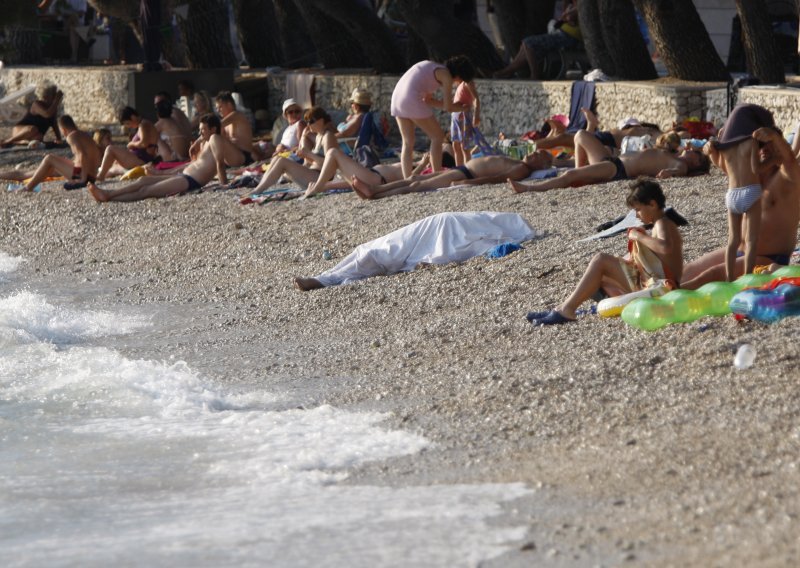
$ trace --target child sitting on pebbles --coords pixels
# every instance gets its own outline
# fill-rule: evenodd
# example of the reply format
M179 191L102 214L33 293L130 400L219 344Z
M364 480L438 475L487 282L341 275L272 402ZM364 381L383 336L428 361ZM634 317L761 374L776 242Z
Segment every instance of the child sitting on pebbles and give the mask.
M527 319L534 325L551 325L575 321L577 308L601 289L610 296L617 296L640 290L646 287L651 279L669 279L678 284L683 271L682 239L677 225L665 212L665 197L659 183L645 178L638 178L632 185L626 203L636 210L637 216L645 225L653 224L651 235L638 228L629 229L628 238L640 249L649 249L656 263L641 262L638 258L630 259L602 253L595 255L578 284L569 297L557 308L549 311L528 313ZM642 254L642 261L648 255Z

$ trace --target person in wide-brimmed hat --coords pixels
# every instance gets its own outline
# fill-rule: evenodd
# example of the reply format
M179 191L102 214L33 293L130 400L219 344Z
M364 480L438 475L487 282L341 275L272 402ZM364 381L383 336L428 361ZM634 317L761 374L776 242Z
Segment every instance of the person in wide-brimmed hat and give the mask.
M371 92L359 88L355 88L350 97L350 112L344 121L337 126L336 138L341 139L354 138L358 136L360 130L365 116L369 112L372 105ZM347 143L352 148L353 144L348 139Z

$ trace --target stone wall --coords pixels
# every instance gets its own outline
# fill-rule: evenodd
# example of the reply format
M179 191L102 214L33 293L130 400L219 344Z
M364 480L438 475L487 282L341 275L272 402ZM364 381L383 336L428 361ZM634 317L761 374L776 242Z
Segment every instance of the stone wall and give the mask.
M23 67L6 69L0 79L7 93L31 85L39 85L47 82L54 83L64 92L63 113L71 115L80 127L89 129L100 125L117 123L116 115L119 108L128 104L129 77L133 69L122 67L105 68L83 67Z
M787 134L794 131L800 119L800 89L792 88L756 87L743 88L739 90L738 102L758 104L772 111L777 126Z
M628 82L596 83L597 111L601 128L611 128L626 118L633 116L648 122L653 122L665 128L671 126L673 122L694 116L703 119L724 119L726 112L725 89L718 84L668 85ZM569 114L572 81L479 80L475 82L482 102L482 132L494 136L501 132L512 135L518 135L541 126L544 119L555 114ZM373 94L374 107L388 113L392 93L398 76L358 75L335 75L322 71L314 74L316 87L316 103L326 108L346 110L349 106L347 99L355 87L367 89ZM267 75L271 116L279 116L281 104L285 97L285 86L289 73L278 72ZM439 115L442 126L449 128L449 116Z

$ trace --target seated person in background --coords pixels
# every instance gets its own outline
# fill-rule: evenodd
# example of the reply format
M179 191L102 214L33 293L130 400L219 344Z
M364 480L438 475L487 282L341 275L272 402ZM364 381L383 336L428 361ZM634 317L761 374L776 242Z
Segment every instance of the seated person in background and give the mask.
M183 134L188 138L191 137L192 127L190 122L186 115L181 109L174 105L174 101L169 93L165 91L161 91L154 96L154 104L157 108L160 103L166 103L170 109L170 116Z
M360 131L364 118L369 111L372 105L371 95L368 91L356 88L353 92L350 99L351 114L346 117L345 121L337 125L336 139L351 138L356 138ZM355 141L347 141L348 146L352 148Z
M148 198L167 197L203 187L214 178L215 173L220 176L220 182L226 184L225 169L221 154L224 140L220 134L221 126L219 118L211 114L207 114L202 118L200 128L203 144L197 158L185 167L182 173L166 175L150 175L142 177L125 187L114 190L103 190L90 181L88 188L90 194L97 202L118 201L137 201Z
M222 128L222 136L226 142L225 161L227 165L233 167L247 165L253 162L255 157L260 160L260 152L253 143L252 126L246 116L236 110L236 104L230 92L222 91L215 98L217 110L221 118Z
M487 156L470 159L465 165L424 176L416 176L400 181L374 186L357 177L352 178L352 185L355 192L364 199L375 199L408 193L438 189L454 185L474 185L499 183L509 179L520 180L527 178L533 171L550 168L553 163L553 156L545 150L538 150L529 154L521 161L505 156Z
M318 179L324 161L324 157L329 150L338 146L330 116L322 107L314 107L305 113L308 124L297 152L300 157L304 158L307 165L303 165L290 158L282 157L273 158L267 171L258 186L252 191L257 192L267 190L277 183L285 173L295 183L304 188ZM317 137L313 149L308 148L311 133Z
M185 132L176 122L172 116L172 105L166 100L163 99L156 104L156 110L158 118L155 127L159 134L158 147L160 157L164 161L188 161L190 141L188 136Z
M659 277L669 278L678 284L683 272L682 240L678 227L665 213L665 197L658 183L641 177L631 185L631 190L626 200L627 205L635 209L638 217L644 224L654 224L651 235L638 228L629 230L628 239L644 246L656 256L661 266L655 267ZM558 308L548 311L528 314L528 319L535 325L550 325L576 321L578 307L601 289L611 296L618 296L643 289L653 275L642 271L639 264L634 264L631 260L599 252L593 258L573 292Z
M551 33L535 35L524 38L519 51L513 60L504 68L494 73L493 78L506 78L513 77L516 72L521 70L527 66L531 79L537 80L541 79L541 68L544 58L550 53L557 52L561 49L574 49L581 45L582 37L578 23L577 0L566 0L563 5L563 9L560 18L556 21L555 26Z
M109 146L113 143L111 131L106 128L102 128L95 130L92 137L94 141L98 146L103 153L108 146Z
M159 134L152 122L139 116L137 111L130 107L126 107L120 111L119 120L122 125L129 129L137 129L126 148L111 145L106 148L97 178L98 181L104 181L114 165L118 164L125 169L129 169L159 160L158 149ZM116 173L124 173L118 170L112 170Z
M214 109L210 97L206 91L202 90L194 93L193 97L194 113L190 123L193 133L198 131L201 118L206 114L214 114Z
M285 100L282 106L282 112L289 124L284 130L279 143L276 147L273 157L285 152L293 152L298 146L304 130L307 124L301 120L302 116L302 109L293 98Z
M48 130L52 127L57 143L62 142L62 137L57 125L56 118L59 106L63 98L63 93L54 85L48 85L42 89L39 98L33 102L25 116L12 128L11 136L1 142L0 146L5 148L20 143L27 143L33 141L42 141Z
M602 144L591 132L579 131L575 136L575 168L567 171L557 177L527 184L509 179L510 187L517 193L532 191L546 191L551 189L621 180L645 176L664 178L685 176L697 173L708 173L710 165L708 157L698 150L687 148L679 155L655 148L629 153L614 157L610 149Z
M15 170L10 178L4 174L0 174L5 179L17 179L21 180L31 178L21 189L25 191L31 191L49 176L60 175L68 180L64 185L64 189L78 189L86 186L88 181L93 180L101 161L102 154L100 149L90 135L77 129L73 119L68 115L63 115L58 120L61 130L64 134L74 156L74 161L62 156L49 154L44 157L35 172L20 172Z

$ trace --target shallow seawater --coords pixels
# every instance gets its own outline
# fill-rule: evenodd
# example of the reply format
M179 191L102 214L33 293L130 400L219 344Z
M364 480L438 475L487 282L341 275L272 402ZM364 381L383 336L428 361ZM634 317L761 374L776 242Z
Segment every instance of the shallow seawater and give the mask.
M341 484L349 468L368 462L417 453L430 445L419 435L383 428L384 414L346 411L325 405L301 409L284 393L224 385L193 370L190 363L126 358L120 351L98 346L107 337L120 346L123 338L159 324L125 306L118 311L89 310L64 288L56 294L31 291L13 274L23 260L0 253L0 545L6 566L78 565L106 566L113 562L125 565L416 566L473 565L511 549L527 534L524 526L504 526L496 521L504 503L530 493L522 484L384 487Z

